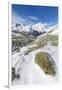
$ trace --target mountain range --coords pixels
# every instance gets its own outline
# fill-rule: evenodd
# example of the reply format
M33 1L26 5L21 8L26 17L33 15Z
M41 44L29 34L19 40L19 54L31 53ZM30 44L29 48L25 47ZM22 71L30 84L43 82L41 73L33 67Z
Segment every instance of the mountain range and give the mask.
M15 31L13 30L21 32L23 31L24 32L31 32L35 31L39 33L45 33L46 31L46 25L43 25L40 23L35 24L31 25L20 24L16 23L17 24L13 24L12 27L12 31Z

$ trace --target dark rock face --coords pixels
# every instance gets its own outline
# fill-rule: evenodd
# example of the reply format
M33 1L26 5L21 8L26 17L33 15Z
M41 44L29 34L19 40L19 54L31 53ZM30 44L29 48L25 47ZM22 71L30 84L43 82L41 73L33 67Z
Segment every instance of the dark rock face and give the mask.
M15 78L19 79L20 77L20 75L15 73L15 69L16 68L12 67L12 82Z
M47 32L39 32L35 30L33 30L32 33L34 36L38 36L45 33Z
M21 24L17 24L14 26L18 27L22 25Z

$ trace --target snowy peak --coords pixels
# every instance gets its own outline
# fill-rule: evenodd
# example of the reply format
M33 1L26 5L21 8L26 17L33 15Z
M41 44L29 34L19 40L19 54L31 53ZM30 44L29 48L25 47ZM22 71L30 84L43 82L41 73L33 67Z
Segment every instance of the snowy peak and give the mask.
M35 23L32 27L32 29L37 31L40 32L45 32L46 30L46 24L38 23L36 25Z
M38 32L43 32L41 33L45 32L46 28L46 24L38 23L37 24L29 25L17 24L15 24L12 26L12 30L16 30L22 32L20 31L29 32L34 31L34 30Z
M14 31L14 30L18 32L22 32L31 33L37 35L44 34L45 33L49 33L51 35L57 35L58 33L58 26L56 25L52 26L48 26L45 22L44 24L40 22L32 25L18 24L14 24L12 27L12 31Z

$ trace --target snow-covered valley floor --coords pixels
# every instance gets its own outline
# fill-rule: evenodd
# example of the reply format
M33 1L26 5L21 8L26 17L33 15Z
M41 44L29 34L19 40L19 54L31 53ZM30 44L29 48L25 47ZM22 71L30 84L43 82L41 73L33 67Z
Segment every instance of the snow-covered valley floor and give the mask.
M49 53L55 62L56 63L56 67L58 67L58 48L55 46L48 44L42 48L36 50L29 53L29 54L26 55L22 54L22 56L20 52L18 55L18 56L19 57L21 62L19 64L19 68L18 73L20 74L20 78L18 79L13 79L15 80L11 83L14 85L19 85L32 84L38 84L49 83L53 83L57 82L57 73L56 76L52 77L54 76L46 75L43 71L38 65L34 63L34 58L36 53L40 51ZM17 54L15 57L16 58L13 58L13 55L12 58L12 65L14 60L13 59L14 59L17 58Z

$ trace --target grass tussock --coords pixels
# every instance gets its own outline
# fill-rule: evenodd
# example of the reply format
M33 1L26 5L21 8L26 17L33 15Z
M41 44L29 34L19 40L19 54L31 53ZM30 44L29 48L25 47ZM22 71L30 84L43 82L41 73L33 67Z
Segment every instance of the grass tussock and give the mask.
M57 46L58 46L58 36L56 35L47 35L47 42L50 43L52 44L50 45Z
M35 57L35 63L39 65L40 67L41 68L42 68L45 74L54 75L55 75L55 71L52 61L50 61L47 54L43 52L40 52L36 54Z
M47 41L54 41L58 40L58 36L56 35L47 35Z

